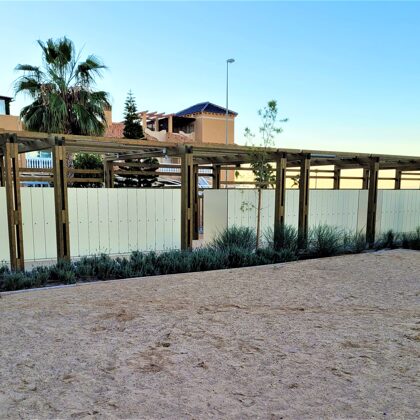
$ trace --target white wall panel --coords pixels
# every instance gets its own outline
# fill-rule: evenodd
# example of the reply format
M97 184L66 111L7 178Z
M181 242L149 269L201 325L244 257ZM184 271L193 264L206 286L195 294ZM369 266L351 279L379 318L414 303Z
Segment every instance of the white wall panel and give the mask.
M109 218L108 220L109 242L109 254L119 254L119 227L118 204L118 189L107 189L108 193L108 208L109 212L108 214Z
M126 254L135 250L148 251L180 248L180 190L170 189L103 189L69 188L69 223L71 250L71 255L77 257L101 253L114 254ZM52 188L21 188L25 260L56 259L54 192ZM5 187L0 189L0 261L9 261L7 214Z
M46 259L52 259L56 258L57 253L56 234L55 215L55 211L54 190L51 188L40 188L43 200L44 209L45 233L45 237ZM32 193L32 197L36 196L38 192L36 188Z
M109 232L110 228L109 209L109 189L101 188L97 190L98 204L99 238L99 252L109 254L110 252L110 237Z
M310 190L309 207L309 226L311 227L321 224L326 224L355 232L366 230L368 190ZM258 195L256 189L232 189L227 192L222 190L208 190L204 192L204 238L206 242L212 241L216 233L228 226L245 226L255 229L256 225L257 203ZM401 232L413 231L420 223L420 191L414 190L380 190L378 196L377 233L383 232L390 229ZM275 190L264 190L262 197L261 228L262 235L269 226L274 226L274 208ZM299 202L299 191L294 189L286 191L285 210L285 219L287 224L297 227Z
M309 226L314 226L322 224L327 224L331 226L335 226L347 230L356 231L357 227L359 192L358 190L310 190L309 201Z
M5 262L10 260L9 252L8 231L7 213L6 194L5 187L0 187L0 263Z
M382 207L380 217L380 232L385 232L391 229L397 232L409 232L415 230L420 224L420 190L381 190L382 202Z

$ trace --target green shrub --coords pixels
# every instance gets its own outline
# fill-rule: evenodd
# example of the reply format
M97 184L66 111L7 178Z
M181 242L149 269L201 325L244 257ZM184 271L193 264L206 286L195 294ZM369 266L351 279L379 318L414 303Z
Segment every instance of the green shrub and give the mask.
M50 278L50 271L48 267L44 267L40 266L42 267L35 267L30 274L32 279L32 287L42 287L46 285Z
M394 249L398 247L400 241L399 241L398 237L393 230L388 230L388 231L381 234L379 239L375 242L374 247L376 249Z
M265 248L261 248L257 250L256 254L259 259L260 265L268 264L272 264L286 262L293 261L297 260L297 256L295 251L291 249L287 248L277 250L270 247Z
M29 288L33 287L33 283L31 277L27 273L21 272L5 272L0 281L0 289L6 291L12 291Z
M360 253L366 250L366 235L361 231L355 233L349 232L343 233L343 245L342 243L344 253Z
M265 241L268 248L272 248L277 250L282 249L287 249L297 253L298 243L298 233L297 229L293 226L289 225L285 225L277 228L276 229L268 228L264 234Z
M157 261L156 268L159 274L167 274L182 273L191 271L190 265L191 255L192 253L188 251L184 251L172 250L173 251L168 251L161 254L157 257Z
M307 255L311 257L327 257L339 254L343 249L343 231L335 227L327 225L319 225L309 230L308 241Z
M49 279L58 283L65 284L72 284L76 282L76 277L74 265L70 262L63 260L56 262L58 263L49 267Z
M207 248L200 248L195 250L190 253L190 265L191 271L204 271L222 269L228 268L225 253L221 251L215 249Z
M256 247L256 235L253 229L246 227L242 227L234 226L226 229L218 235L216 237L211 245L212 248L220 250L225 251L231 248L240 249L250 252L254 251Z
M401 243L403 248L409 249L420 250L420 225L416 230L415 232L407 233L403 233L401 236Z

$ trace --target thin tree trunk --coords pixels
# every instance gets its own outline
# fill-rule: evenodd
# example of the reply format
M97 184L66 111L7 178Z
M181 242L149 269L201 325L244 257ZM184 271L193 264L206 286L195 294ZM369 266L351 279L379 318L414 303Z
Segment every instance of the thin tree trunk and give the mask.
M257 217L256 236L256 249L260 248L259 247L260 241L260 230L261 230L260 226L261 222L261 215L262 195L262 191L261 187L259 188L258 189L258 196L257 213Z

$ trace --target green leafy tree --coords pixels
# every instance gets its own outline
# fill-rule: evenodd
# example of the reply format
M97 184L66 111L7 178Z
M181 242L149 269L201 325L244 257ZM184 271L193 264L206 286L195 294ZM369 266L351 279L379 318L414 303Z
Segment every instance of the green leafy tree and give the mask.
M255 142L256 135L247 127L244 133L247 144L253 146L253 151L251 155L251 167L253 172L258 193L257 216L257 248L259 248L261 217L261 207L262 189L267 188L275 183L275 169L271 163L268 149L275 146L275 137L283 131L279 124L287 122L288 118L280 119L278 115L279 112L276 100L270 100L264 108L259 110L258 114L261 120L261 125L259 128L259 137L257 142Z
M105 110L109 106L108 93L94 89L95 85L95 79L102 76L102 72L106 67L95 55L89 55L85 61L80 61L80 53L76 53L74 45L72 41L65 37L57 40L50 39L45 42L37 41L42 50L42 67L25 64L17 65L16 70L23 73L15 82L15 94L25 93L32 99L32 103L22 109L20 115L27 130L35 131L68 134L93 135L102 135L106 127Z
M78 153L74 155L72 165L74 169L91 170L103 170L103 163L102 159L100 155L95 153ZM74 177L81 178L90 178L88 179L98 178L98 182L76 182L72 183L73 187L90 188L98 188L102 187L102 183L103 179L101 175L88 173L76 173Z
M159 161L155 158L147 158L143 159L127 160L126 163L130 163L129 166L122 163L118 165L120 170L127 172L131 171L143 172L147 172L147 174L128 174L118 176L115 182L115 187L127 187L148 188L160 185L157 181L158 175L156 172L159 167ZM142 126L141 126L135 99L131 91L129 91L125 102L124 125L124 129L123 133L125 138L134 139L140 139L144 137Z
M130 89L125 102L124 123L124 129L123 134L125 138L132 139L139 139L143 137L143 130L141 126L135 99Z

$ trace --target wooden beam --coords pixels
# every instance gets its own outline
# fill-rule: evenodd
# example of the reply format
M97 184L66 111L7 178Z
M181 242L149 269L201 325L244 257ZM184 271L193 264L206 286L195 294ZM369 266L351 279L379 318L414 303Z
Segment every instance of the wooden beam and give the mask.
M112 161L105 161L104 164L104 178L105 188L114 188L114 162Z
M310 153L302 157L300 168L299 187L299 200L298 223L299 245L300 248L304 248L306 246L308 237L308 220L309 198L310 160Z
M285 222L285 209L286 187L286 177L287 159L286 154L282 153L279 157L276 162L276 174L275 197L274 229L274 242L276 248L280 248L283 244L284 238L282 234L282 228L284 228Z
M369 247L372 247L375 241L375 237L377 205L378 185L379 162L379 158L371 158L369 173L368 205L367 214L366 240Z
M69 227L68 204L67 180L66 150L63 140L57 138L55 146L53 148L53 166L54 188L55 209L56 229L57 261L64 260L70 261L70 242Z
M221 177L221 166L219 165L213 165L213 179L212 188L215 189L220 189Z
M193 231L193 200L194 194L193 190L194 184L193 153L192 146L186 146L181 156L181 250L192 249Z
M24 271L24 256L23 237L22 216L19 167L19 155L18 145L16 142L16 136L8 136L5 146L5 180L8 222L9 238L10 264L12 270L17 271Z
M400 190L401 188L402 170L398 170L397 168L395 175L395 179L394 188L396 190Z
M199 237L199 190L198 179L199 181L198 172L198 165L194 164L196 165L193 165L194 174L193 197L193 239L198 241Z
M341 169L337 167L335 167L334 170L334 178L333 189L335 190L339 190L340 188L341 173Z
M4 187L5 185L5 163L4 156L0 156L0 187Z

